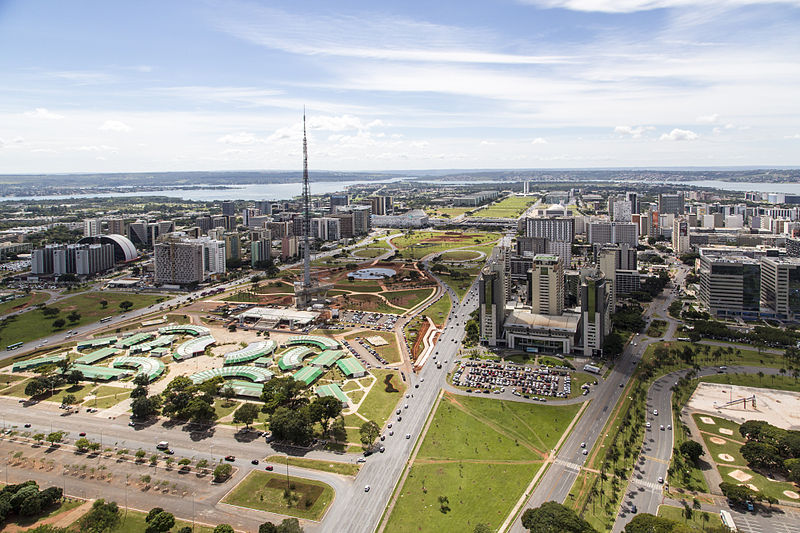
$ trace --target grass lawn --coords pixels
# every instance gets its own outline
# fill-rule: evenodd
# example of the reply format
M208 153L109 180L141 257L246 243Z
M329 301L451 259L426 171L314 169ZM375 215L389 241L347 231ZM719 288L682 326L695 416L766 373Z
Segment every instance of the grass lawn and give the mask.
M651 337L662 337L665 333L667 329L668 325L667 321L655 319L651 321L651 322L646 332L647 335Z
M426 309L423 313L423 315L428 317L439 327L443 326L451 309L452 303L449 294L445 293L438 301Z
M412 532L472 531L477 523L487 523L493 531L501 524L541 465L541 463L517 464L465 463L460 462L444 463L426 463L418 459L411 468L386 527L386 531L405 533ZM446 497L448 501L444 507L439 501L439 497Z
M289 465L310 469L323 471L348 476L355 476L360 469L361 465L356 463L349 463L326 461L294 457L289 457ZM286 456L276 455L272 455L266 458L266 461L286 465Z
M759 492L765 496L770 496L780 500L791 501L783 492L787 490L794 491L798 490L795 484L789 482L773 481L751 470L737 466L732 467L728 466L718 465L718 469L723 481L727 481L733 483L741 483L728 474L735 470L740 470L746 474L754 476L745 482L756 486Z
M284 492L287 487L287 481L285 476L259 471L253 471L244 478L222 501L229 504L313 520L320 520L333 499L335 491L328 485L318 481L294 477L289 477L289 484L292 500L287 499Z
M501 237L500 233L478 232L467 233L435 231L415 231L393 238L392 242L401 252L402 257L408 259L420 259L429 254L443 252L455 248L461 248L467 246L487 244L495 241Z
M231 414L241 405L240 402L234 400L230 401L226 399L222 398L215 398L213 406L216 412L217 419L225 418L224 417Z
M455 291L459 299L462 300L476 279L480 272L482 265L477 265L472 267L460 268L456 267L450 268L450 274L437 274L438 277Z
M377 379L364 400L359 410L360 414L369 420L373 420L382 428L397 404L402 398L408 385L401 378L398 371L383 369L372 369L371 372ZM388 376L392 377L389 382L392 386L393 392L387 392L385 382Z
M471 250L452 250L444 253L440 256L444 261L460 261L477 260L482 256L479 252Z
M521 215L528 207L536 202L537 198L526 196L510 196L495 202L474 212L471 216L485 218L515 218Z
M493 529L500 525L532 478L542 465L543 454L554 446L580 406L540 406L500 400L445 395L438 407L406 481L399 493L398 501L387 523L387 531L470 531L480 522L486 523Z
M374 281L364 280L360 280L348 281L346 280L339 283L334 284L334 289L337 289L355 292L375 292L373 293L383 292L382 286Z
M145 521L147 514L136 511L130 510L126 513L124 509L120 509L121 515L121 520L119 525L112 529L108 530L108 533L140 533L146 530L147 524ZM185 521L176 519L172 531L176 531L185 526L192 527L192 521ZM195 524L194 529L194 533L213 533L213 528Z
M46 302L50 297L49 293L43 292L37 292L35 291L22 297L0 303L0 316L16 311L26 306L32 307L38 304Z
M381 298L373 294L353 294L337 297L336 300L343 308L353 310L384 313L393 314L401 314L404 309L399 309L388 304Z
M384 249L372 247L368 247L366 248L360 248L353 251L352 255L359 258L374 258L379 256L387 252L387 249Z
M683 516L683 508L664 505L660 505L658 511L657 516L677 521L686 526L699 530L703 530L708 527L721 527L722 523L719 514L710 512L693 510L692 519L687 521ZM703 515L709 516L707 522L703 517Z
M718 358L714 354L717 347L709 346L708 356L703 350L705 346L688 342L675 341L652 343L646 348L642 361L652 360L655 348L661 345L666 346L673 350L682 350L684 346L688 346L696 350L700 349L695 361L702 366L723 365L764 366L775 368L785 367L786 363L782 355L771 354L766 352L760 354L755 350L742 349L731 345L734 353L728 354L723 348ZM665 365L658 372L665 374L680 368L686 368L685 364L681 364L669 366Z
M43 520L71 510L85 503L81 500L70 499L61 501L58 505L54 505L48 508L42 510L42 512L33 517L11 516L2 524L7 525L13 525L21 527L29 527ZM39 487L43 489L47 487Z
M402 290L398 291L384 292L381 294L393 305L409 310L415 307L430 296L432 295L435 289L431 288L424 288L420 289Z
M131 309L138 309L164 300L165 296L107 292L91 292L73 296L60 301L53 306L61 310L60 314L53 318L47 318L38 310L32 310L15 316L13 320L0 330L0 334L5 345L19 342L25 342L41 338L57 331L51 324L56 318L66 318L71 312L76 311L82 316L77 322L69 322L60 330L69 329L99 321L103 317L121 314L119 303L127 300L134 304ZM107 301L107 307L103 308L100 304L101 299ZM7 359L6 363L11 364L13 359Z

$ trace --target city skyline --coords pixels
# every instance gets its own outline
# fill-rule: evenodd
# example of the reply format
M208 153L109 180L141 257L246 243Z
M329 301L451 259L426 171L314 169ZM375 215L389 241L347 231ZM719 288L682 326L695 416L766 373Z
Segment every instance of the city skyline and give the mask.
M0 56L4 80L0 110L0 167L3 173L110 172L190 170L298 169L301 163L302 106L308 106L310 167L321 170L395 170L399 169L789 166L800 164L800 111L795 88L800 80L800 42L796 35L800 1L722 0L702 3L683 0L529 0L494 4L410 2L377 8L362 1L331 9L325 2L306 2L302 10L288 2L139 3L134 7L101 3L7 2L0 6L0 48L18 52Z

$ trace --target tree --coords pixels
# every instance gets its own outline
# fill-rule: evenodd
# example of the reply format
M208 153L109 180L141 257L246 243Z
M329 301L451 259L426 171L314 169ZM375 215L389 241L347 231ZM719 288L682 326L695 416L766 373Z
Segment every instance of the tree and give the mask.
M293 410L287 407L278 407L272 414L270 418L270 428L275 439L279 441L283 441L299 445L306 445L311 441L313 434L312 424L308 412L308 408L305 406L297 410Z
M255 404L251 403L245 403L235 411L233 418L234 423L241 423L247 427L254 422L260 411L259 407Z
M224 463L218 465L213 472L213 476L215 481L223 481L229 478L232 472L232 467L229 463Z
M145 533L164 533L170 530L175 524L175 519L173 514L162 510L151 517L149 514L146 520L148 524L147 528L145 529Z
M548 533L557 531L561 533L596 533L596 531L589 523L582 519L571 509L554 501L543 503L540 507L533 509L527 509L522 516L522 525L532 533Z
M213 533L235 533L234 529L230 525L226 524L219 524L214 528Z
M73 394L65 394L62 399L62 405L69 406L73 405L77 403L77 399L75 395Z
M84 379L83 373L79 370L73 370L65 374L65 378L67 382L72 385L76 385L82 380Z
M98 499L93 504L91 509L81 518L80 523L81 531L91 533L102 533L112 529L118 525L120 521L119 510L115 502L106 503L104 499Z
M340 415L342 411L342 402L333 397L318 397L310 405L310 413L312 421L319 422L322 427L322 432L325 436L328 432L330 420L334 419Z
M680 453L690 461L695 464L697 464L697 462L704 452L701 444L695 441L691 440L686 440L679 446Z
M265 384L262 392L261 399L264 403L262 410L266 413L271 414L279 407L287 407L291 409L295 409L308 402L308 399L302 396L305 386L302 382L296 381L290 376L285 378L274 378L270 380Z
M125 301L120 302L119 307L123 312L127 311L134 306L133 302L127 300L123 300Z
M370 420L363 423L360 428L360 436L362 445L365 450L370 448L379 436L380 432L380 427L374 421Z

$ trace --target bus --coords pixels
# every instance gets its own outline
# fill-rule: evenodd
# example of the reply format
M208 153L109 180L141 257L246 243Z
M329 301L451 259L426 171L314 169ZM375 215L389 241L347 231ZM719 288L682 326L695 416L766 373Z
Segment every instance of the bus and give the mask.
M726 510L720 510L720 518L724 526L728 528L730 531L734 532L738 531L738 530L733 520L733 518L730 512Z
M16 349L22 346L23 344L23 342L18 342L16 343L15 343L8 345L6 349L9 351Z
M107 316L109 317L105 317L99 320L101 321L99 322L103 323L111 321L114 318L111 316Z

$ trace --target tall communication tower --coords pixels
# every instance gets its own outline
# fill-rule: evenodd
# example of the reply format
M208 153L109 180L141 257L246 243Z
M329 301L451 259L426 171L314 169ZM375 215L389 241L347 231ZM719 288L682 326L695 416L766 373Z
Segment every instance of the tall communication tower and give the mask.
M307 290L311 288L310 263L310 196L308 166L306 123L305 111L304 109L303 122L303 203L304 214L303 225L304 253L303 257L304 269L304 288Z

